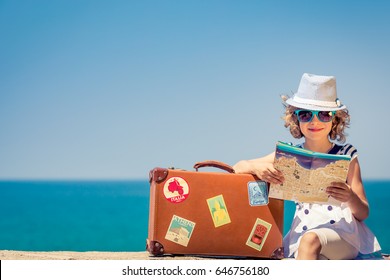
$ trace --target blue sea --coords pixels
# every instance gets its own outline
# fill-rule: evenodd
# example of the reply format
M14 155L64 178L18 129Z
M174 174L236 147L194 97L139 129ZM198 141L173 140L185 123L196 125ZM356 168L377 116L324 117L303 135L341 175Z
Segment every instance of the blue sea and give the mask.
M139 181L0 181L0 250L51 251L145 251L145 241L147 237L148 225L149 193L149 182L141 180ZM390 217L389 213L390 197L390 181L372 181L364 181L367 196L370 204L370 217L365 221L377 237L382 247L383 252L390 253ZM285 234L289 228L295 209L294 203L288 201L285 205Z

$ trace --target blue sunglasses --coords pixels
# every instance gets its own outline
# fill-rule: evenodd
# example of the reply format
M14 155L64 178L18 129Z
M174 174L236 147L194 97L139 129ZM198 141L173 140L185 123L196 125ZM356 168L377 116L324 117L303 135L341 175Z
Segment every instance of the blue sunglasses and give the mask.
M335 114L335 111L322 111L302 110L297 110L293 112L297 115L299 123L300 122L309 122L313 119L314 115L316 115L318 120L319 120L322 122L331 122Z

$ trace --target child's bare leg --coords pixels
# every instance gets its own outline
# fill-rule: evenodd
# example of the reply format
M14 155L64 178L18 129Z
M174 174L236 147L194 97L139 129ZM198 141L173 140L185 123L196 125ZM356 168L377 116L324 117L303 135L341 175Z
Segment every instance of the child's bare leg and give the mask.
M322 248L320 241L316 233L312 232L307 232L309 233L304 234L301 238L298 249L298 253L296 259L307 260L314 260L318 259Z

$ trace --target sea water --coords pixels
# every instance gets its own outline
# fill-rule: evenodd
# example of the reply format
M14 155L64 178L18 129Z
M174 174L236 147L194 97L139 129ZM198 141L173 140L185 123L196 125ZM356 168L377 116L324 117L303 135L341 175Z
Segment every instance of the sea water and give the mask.
M148 226L149 194L149 184L145 179L135 181L0 181L0 250L51 251L145 251ZM366 192L370 205L370 216L365 222L378 238L383 252L390 253L390 220L388 208L390 201L390 181L379 181L371 180L364 182ZM295 207L294 202L286 201L285 209L284 234L288 231L294 213Z

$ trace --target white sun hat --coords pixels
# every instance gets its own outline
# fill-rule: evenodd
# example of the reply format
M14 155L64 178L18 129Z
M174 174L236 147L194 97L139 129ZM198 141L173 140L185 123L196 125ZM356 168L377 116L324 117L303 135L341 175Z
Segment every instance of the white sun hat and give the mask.
M304 73L302 77L299 85L298 90L292 97L286 100L286 103L297 108L320 111L333 111L342 110L347 108L346 106L341 104L340 100L337 98L336 83L336 78L333 76L321 76L312 74Z

